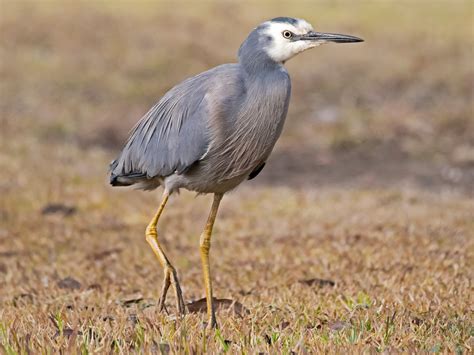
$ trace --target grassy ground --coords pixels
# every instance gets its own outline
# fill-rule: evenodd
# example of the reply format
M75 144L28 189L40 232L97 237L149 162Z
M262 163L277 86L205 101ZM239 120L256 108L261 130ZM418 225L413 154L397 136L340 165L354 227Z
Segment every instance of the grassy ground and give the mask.
M473 296L474 232L474 145L472 35L473 9L469 2L444 2L411 4L390 2L250 3L158 4L45 2L41 4L2 1L0 15L1 102L0 175L0 353L93 352L224 352L237 353L372 352L379 351L471 353L474 346ZM285 132L262 175L225 197L215 229L211 257L215 296L235 303L221 301L218 316L220 331L207 333L202 325L205 317L196 301L204 296L197 241L210 205L210 197L184 192L171 200L159 227L165 247L179 272L190 313L183 319L176 319L173 296L169 297L168 314L158 314L156 305L162 279L161 269L144 239L144 229L157 206L159 194L108 188L106 180L107 163L115 156L133 123L172 85L187 76L223 62L233 61L240 42L256 23L282 14L305 17L322 30L359 35L367 40L360 46L328 46L305 53L287 64L293 80L293 97Z

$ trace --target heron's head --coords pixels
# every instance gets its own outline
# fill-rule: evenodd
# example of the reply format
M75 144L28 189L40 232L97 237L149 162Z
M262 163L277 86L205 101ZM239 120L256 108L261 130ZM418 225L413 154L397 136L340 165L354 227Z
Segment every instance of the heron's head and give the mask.
M331 42L340 43L362 42L363 40L354 36L331 33L316 32L308 22L302 19L283 17L279 17L263 23L254 30L249 36L247 41L252 41L254 46L256 46L263 50L272 60L279 63L283 63L299 53L322 44Z

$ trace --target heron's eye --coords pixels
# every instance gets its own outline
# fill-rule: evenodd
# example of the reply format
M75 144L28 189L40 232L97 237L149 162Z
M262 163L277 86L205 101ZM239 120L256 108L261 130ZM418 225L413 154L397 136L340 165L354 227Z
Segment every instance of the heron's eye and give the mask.
M286 30L282 32L283 37L287 39L291 38L293 35L293 33L287 30Z

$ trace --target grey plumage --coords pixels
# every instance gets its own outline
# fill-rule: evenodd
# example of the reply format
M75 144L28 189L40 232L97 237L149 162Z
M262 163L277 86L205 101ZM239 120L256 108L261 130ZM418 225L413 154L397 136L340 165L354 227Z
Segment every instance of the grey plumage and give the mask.
M264 23L253 30L242 44L238 53L239 63L221 65L186 80L171 89L136 125L119 157L111 165L111 184L115 186L133 185L145 189L154 189L162 184L168 193L184 188L202 193L223 193L235 187L250 176L254 177L263 167L281 133L287 113L291 89L291 82L283 63L299 52L316 45L315 32L307 32L309 24L302 20L281 17ZM281 44L280 33L270 32L274 27L290 25L294 28L300 24L303 30L298 41L305 44L286 42ZM288 49L280 46L287 45Z
M276 17L278 18L274 18L270 21L274 22L289 23L293 25L297 25L298 23L298 19L287 17Z

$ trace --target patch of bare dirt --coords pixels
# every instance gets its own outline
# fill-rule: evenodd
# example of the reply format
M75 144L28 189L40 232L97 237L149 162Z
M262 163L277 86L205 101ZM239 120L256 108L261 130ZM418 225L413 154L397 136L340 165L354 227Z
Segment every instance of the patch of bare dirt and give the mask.
M437 162L432 159L427 159L414 157L404 152L394 144L364 145L350 149L343 150L323 151L306 146L289 150L278 150L274 152L265 168L255 182L256 184L297 186L306 187L325 187L329 186L358 188L411 187L437 192L448 190L457 193L469 196L474 196L474 166L466 165L458 165L448 162Z

